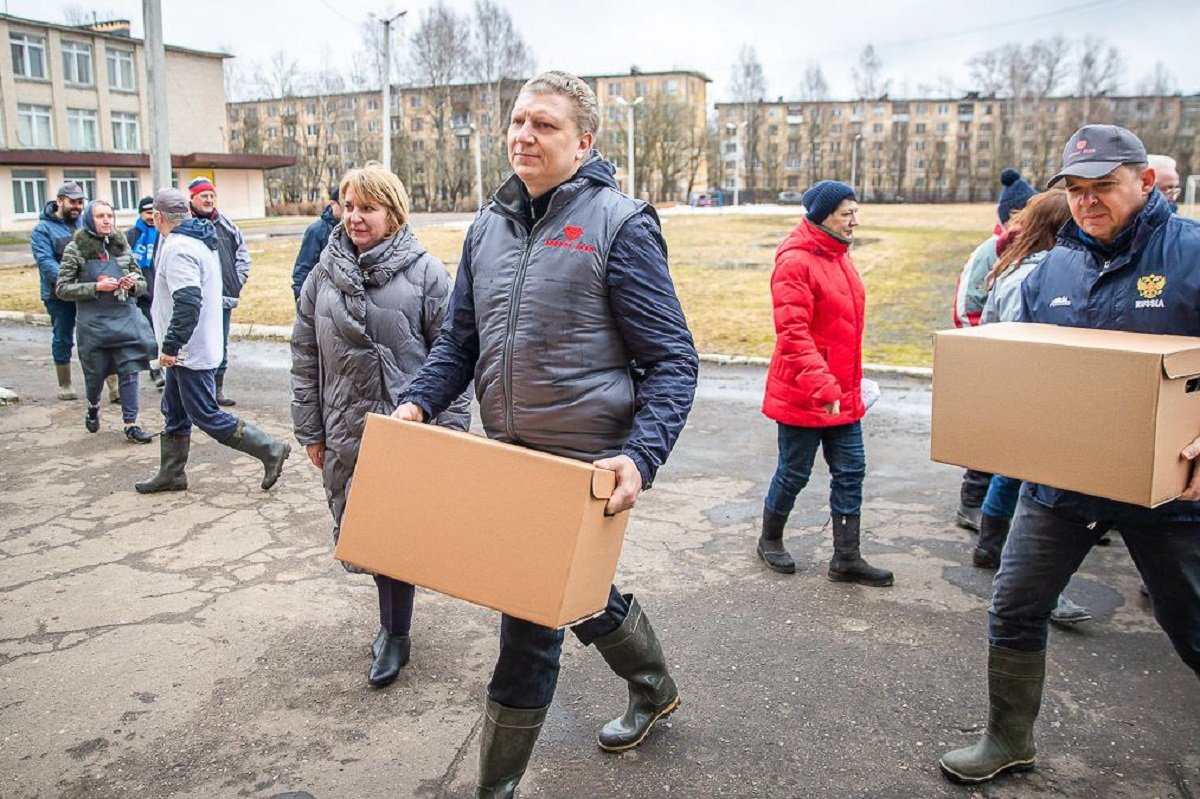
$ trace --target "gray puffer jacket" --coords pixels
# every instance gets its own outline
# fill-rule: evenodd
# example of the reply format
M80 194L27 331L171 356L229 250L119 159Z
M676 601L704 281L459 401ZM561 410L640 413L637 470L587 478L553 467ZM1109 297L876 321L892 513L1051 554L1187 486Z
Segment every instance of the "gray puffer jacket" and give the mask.
M341 225L337 226L302 292L292 334L292 415L296 439L302 444L325 443L323 481L335 523L335 540L357 458L367 412L389 414L396 406L396 400L423 363L438 334L449 302L450 278L445 266L422 246L407 227L360 256ZM465 393L434 421L457 430L466 430L470 421L469 393Z

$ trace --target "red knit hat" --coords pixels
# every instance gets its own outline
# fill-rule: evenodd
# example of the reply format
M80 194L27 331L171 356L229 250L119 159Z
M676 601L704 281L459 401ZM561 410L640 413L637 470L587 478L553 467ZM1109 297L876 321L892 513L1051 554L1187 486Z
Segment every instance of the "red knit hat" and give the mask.
M192 199L198 194L202 192L209 191L215 192L215 187L209 179L204 177L200 177L190 182L188 186L189 195Z

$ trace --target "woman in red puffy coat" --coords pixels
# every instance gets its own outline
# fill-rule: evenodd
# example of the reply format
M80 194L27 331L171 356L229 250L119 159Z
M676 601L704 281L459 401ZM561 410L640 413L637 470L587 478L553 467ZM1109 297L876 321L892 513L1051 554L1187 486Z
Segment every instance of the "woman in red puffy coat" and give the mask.
M757 554L775 571L794 574L795 564L782 542L783 530L797 496L809 480L818 447L822 449L831 474L830 504L833 522L834 554L827 573L831 580L877 586L892 585L892 572L870 566L860 555L860 515L865 459L860 421L865 412L861 393L865 290L848 252L857 221L858 204L852 187L837 181L820 181L803 194L806 215L778 248L771 283L777 341L767 377L763 413L778 423L779 462L765 501L762 531Z

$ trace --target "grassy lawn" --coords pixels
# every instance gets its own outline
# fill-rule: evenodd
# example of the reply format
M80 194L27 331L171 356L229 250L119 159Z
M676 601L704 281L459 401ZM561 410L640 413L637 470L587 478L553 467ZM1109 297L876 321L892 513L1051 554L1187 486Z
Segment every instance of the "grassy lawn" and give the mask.
M864 206L853 256L867 286L868 314L864 358L870 362L920 366L931 365L930 333L949 326L954 287L959 270L972 249L988 235L995 212L992 204L928 206L918 205ZM769 356L773 345L769 284L775 248L797 221L794 217L737 215L664 216L663 220L673 275L699 350L703 352L737 355ZM290 290L292 265L299 245L299 238L250 242L253 272L233 321L290 326L294 309ZM42 312L35 267L0 267L0 309ZM452 227L426 226L414 231L427 248L455 271L465 231Z

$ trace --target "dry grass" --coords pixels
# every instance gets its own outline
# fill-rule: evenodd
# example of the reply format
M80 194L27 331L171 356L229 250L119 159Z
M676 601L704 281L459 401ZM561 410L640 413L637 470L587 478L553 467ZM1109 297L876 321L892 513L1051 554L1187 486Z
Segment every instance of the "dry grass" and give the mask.
M897 205L865 207L853 255L867 285L868 315L864 358L869 361L909 365L931 364L930 333L949 325L954 285L960 267L974 246L988 234L995 209L991 204L947 206ZM759 356L769 356L774 340L768 283L776 246L797 221L790 216L665 216L664 225L675 282L700 351ZM291 270L300 239L270 239L250 242L253 272L233 321L290 326L294 312L291 290ZM36 268L11 267L0 270L0 309L41 312ZM455 271L465 231L458 227L426 226L415 229L418 237L433 254Z

